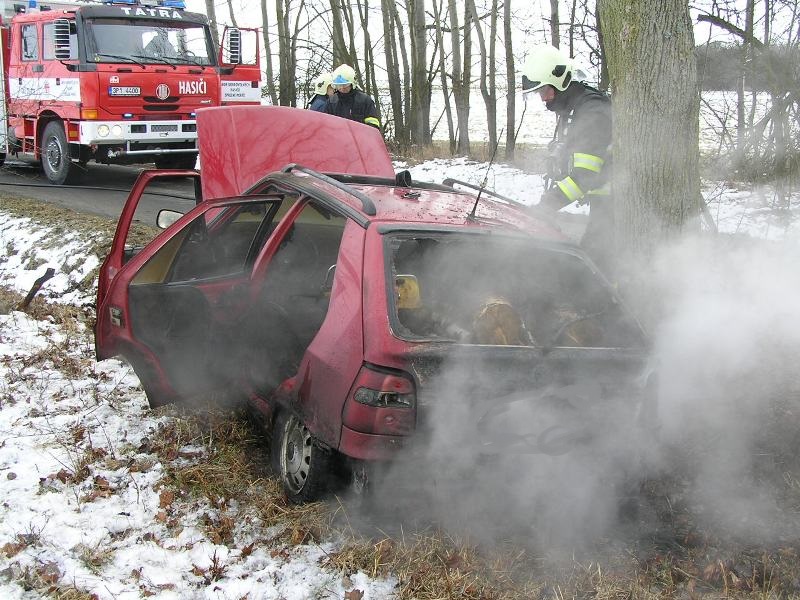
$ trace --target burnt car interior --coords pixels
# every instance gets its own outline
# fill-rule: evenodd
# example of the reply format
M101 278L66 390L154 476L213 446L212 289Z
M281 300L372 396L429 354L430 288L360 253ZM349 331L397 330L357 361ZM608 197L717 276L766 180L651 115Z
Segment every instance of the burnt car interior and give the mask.
M273 388L295 371L303 353L321 326L327 312L330 293L330 273L335 265L346 219L310 202L303 206L281 240L261 281L252 280L252 267L281 220L301 199L297 196L271 196L260 201L249 201L207 211L185 227L156 252L133 278L129 287L130 318L133 335L156 353L178 394L192 393L210 386L223 384L244 366L257 390Z
M535 244L528 240L486 234L418 233L387 236L390 284L393 288L391 311L396 335L408 340L436 340L470 344L533 346L549 349L556 347L641 347L644 343L642 331L633 317L626 312L606 282L576 254L556 245Z
M246 330L249 349L259 349L246 358L250 383L256 392L266 394L296 372L303 354L321 327L328 309L332 279L345 226L348 220L310 201L300 212L280 244L271 262L252 310L252 320Z

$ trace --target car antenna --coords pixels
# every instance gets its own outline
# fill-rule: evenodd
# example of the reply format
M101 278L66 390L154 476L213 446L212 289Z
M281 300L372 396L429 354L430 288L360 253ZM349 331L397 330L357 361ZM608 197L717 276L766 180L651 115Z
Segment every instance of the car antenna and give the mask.
M488 179L488 175L492 167L499 146L499 142L505 129L503 128L497 137L494 149L484 178L482 182L475 202L467 218L470 222L476 220L475 214L480 200L483 189L487 186Z

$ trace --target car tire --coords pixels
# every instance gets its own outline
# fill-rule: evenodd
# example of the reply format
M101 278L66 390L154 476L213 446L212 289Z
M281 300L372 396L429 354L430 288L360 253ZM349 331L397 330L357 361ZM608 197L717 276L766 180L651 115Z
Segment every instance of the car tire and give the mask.
M41 145L41 160L42 168L48 180L55 185L61 185L72 182L76 176L76 172L70 156L70 151L63 124L58 120L47 123L43 133Z
M323 497L329 486L332 458L332 452L321 447L301 420L291 412L282 409L275 418L271 443L271 461L274 470L279 477L289 501L296 504L316 501Z
M172 169L191 170L195 168L197 160L197 155L193 154L179 154L175 155L165 155L156 157L154 161L156 168L161 169Z

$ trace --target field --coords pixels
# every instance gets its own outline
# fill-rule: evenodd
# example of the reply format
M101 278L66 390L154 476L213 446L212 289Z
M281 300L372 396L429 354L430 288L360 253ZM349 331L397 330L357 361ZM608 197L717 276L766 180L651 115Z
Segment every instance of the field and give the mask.
M351 600L394 597L402 599L800 597L800 383L794 362L800 348L798 254L794 228L784 228L780 243L737 234L695 240L664 250L652 266L665 311L653 338L662 371L663 427L659 437L636 446L642 465L637 493L620 503L603 487L604 475L576 459L551 460L548 479L533 479L545 457L508 457L518 476L497 482L497 470L474 464L455 485L447 486L438 462L413 463L369 503L345 496L302 508L288 505L268 466L265 438L240 414L215 408L215 398L199 399L196 408L151 411L129 366L113 361L94 362L92 333L94 272L108 245L115 224L10 197L0 198L0 308L0 596L7 598L344 598ZM58 272L26 310L18 309L28 287L49 265ZM492 177L498 189L531 188L517 173L501 170ZM738 219L754 200L721 194L720 213L739 206ZM469 163L465 173L484 174L486 165Z

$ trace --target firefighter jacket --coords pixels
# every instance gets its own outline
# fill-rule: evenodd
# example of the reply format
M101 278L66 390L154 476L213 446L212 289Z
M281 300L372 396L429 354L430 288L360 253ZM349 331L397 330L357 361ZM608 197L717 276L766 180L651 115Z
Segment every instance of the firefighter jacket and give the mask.
M350 92L344 93L338 91L330 99L326 108L327 113L370 125L380 130L380 119L373 99L368 95L362 91L355 88L351 88Z
M328 103L328 97L325 95L316 94L312 99L309 104L307 108L313 111L320 112L326 112L327 107Z
M575 201L585 203L596 197L598 201L609 201L612 122L611 102L607 95L581 82L574 82L564 91L558 93L555 99L547 104L547 108L557 113L558 119L554 139L551 143L548 170L550 187L543 196L541 202L543 206L557 210Z

